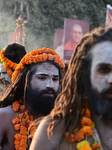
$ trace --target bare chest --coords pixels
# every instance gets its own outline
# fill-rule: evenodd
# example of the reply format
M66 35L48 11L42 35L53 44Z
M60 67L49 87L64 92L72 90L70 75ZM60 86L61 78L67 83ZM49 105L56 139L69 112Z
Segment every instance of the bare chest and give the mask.
M94 135L93 135L97 141L101 144L101 150L112 150L112 130L105 128L107 129L102 129L102 127L99 128L101 129L99 133L95 128ZM76 146L77 146L78 143L77 142L71 143L66 142L65 138L62 142L59 142L61 143L57 146L56 150L60 150L58 149L63 150L77 150ZM93 137L91 136L89 137L87 137L83 140L87 140L90 144L92 147L93 141Z

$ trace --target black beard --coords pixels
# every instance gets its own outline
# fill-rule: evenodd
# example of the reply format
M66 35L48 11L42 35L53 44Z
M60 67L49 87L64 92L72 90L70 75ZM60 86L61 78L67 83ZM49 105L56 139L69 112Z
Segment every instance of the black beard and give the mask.
M85 93L88 97L88 101L90 106L90 108L92 111L92 113L96 113L96 115L101 115L99 116L105 119L105 120L110 121L112 120L112 100L111 98L107 98L105 97L105 93L109 91L112 91L112 87L107 88L102 91L99 93L97 90L93 89L90 83L90 81L87 81L85 85Z
M54 106L54 102L56 98L57 94L53 89L45 89L40 91L36 90L34 90L30 87L27 87L26 89L25 104L26 106L29 110L31 114L35 117L41 116L45 116L49 114L53 108ZM46 92L53 92L54 96L55 97L49 97L43 96L44 93L48 93Z

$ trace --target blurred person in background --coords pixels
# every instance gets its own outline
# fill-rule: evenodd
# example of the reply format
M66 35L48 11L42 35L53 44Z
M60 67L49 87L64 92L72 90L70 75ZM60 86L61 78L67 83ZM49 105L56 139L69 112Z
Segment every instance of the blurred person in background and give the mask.
M1 59L0 66L0 100L2 100L2 98L6 90L12 82L11 83L11 78L12 74L14 71L17 65L26 53L27 53L24 46L21 45L16 43L11 44L7 45L7 47L2 50L1 49L0 56L0 61Z
M79 42L81 38L83 35L83 30L81 26L82 25L76 24L74 25L73 25L71 34L71 38L66 44L65 42L64 48L65 50L69 50L74 51L74 50Z

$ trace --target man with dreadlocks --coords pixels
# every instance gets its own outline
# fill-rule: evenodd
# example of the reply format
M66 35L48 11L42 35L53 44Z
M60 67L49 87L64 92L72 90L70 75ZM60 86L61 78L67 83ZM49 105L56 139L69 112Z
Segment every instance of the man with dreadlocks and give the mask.
M94 30L90 33L83 36L72 57L69 63L68 69L63 79L62 84L62 92L58 96L55 102L54 108L48 116L43 119L36 131L33 140L31 144L30 150L112 150L112 28L106 30L100 27Z
M36 125L37 124L33 123L33 120L46 115L49 113L54 106L54 102L60 88L59 83L62 79L65 66L62 60L56 52L49 48L44 48L40 49L37 49L30 52L30 54L26 54L21 60L12 76L12 82L13 82L7 90L0 105L3 108L0 108L0 122L2 122L0 129L0 141L1 149L6 150L14 150L12 149L21 150L25 150L29 149L30 142L28 138L28 134L33 135L33 133L36 129ZM28 129L31 124L33 124L32 125L28 131Z
M0 100L1 100L6 90L11 83L11 78L12 74L15 69L15 68L20 61L26 53L25 47L19 44L15 43L11 44L10 43L7 47L2 50L1 49L0 56L0 61L1 59L0 66Z

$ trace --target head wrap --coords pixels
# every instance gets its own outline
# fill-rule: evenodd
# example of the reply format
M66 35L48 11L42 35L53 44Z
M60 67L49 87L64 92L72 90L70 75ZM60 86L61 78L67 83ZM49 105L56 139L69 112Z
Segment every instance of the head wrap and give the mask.
M52 49L43 47L44 48L32 50L30 53L31 54L27 54L23 57L18 65L15 70L12 76L12 81L13 83L21 71L24 67L25 65L29 65L33 63L44 62L48 60L49 61L54 61L61 69L63 74L64 72L65 65L59 55L53 50Z
M9 45L5 48L3 49L2 49L0 53L0 57L1 61L4 66L4 67L9 75L12 76L12 74L17 66L17 65L26 53L27 53L24 46L21 45L16 43L14 43Z

